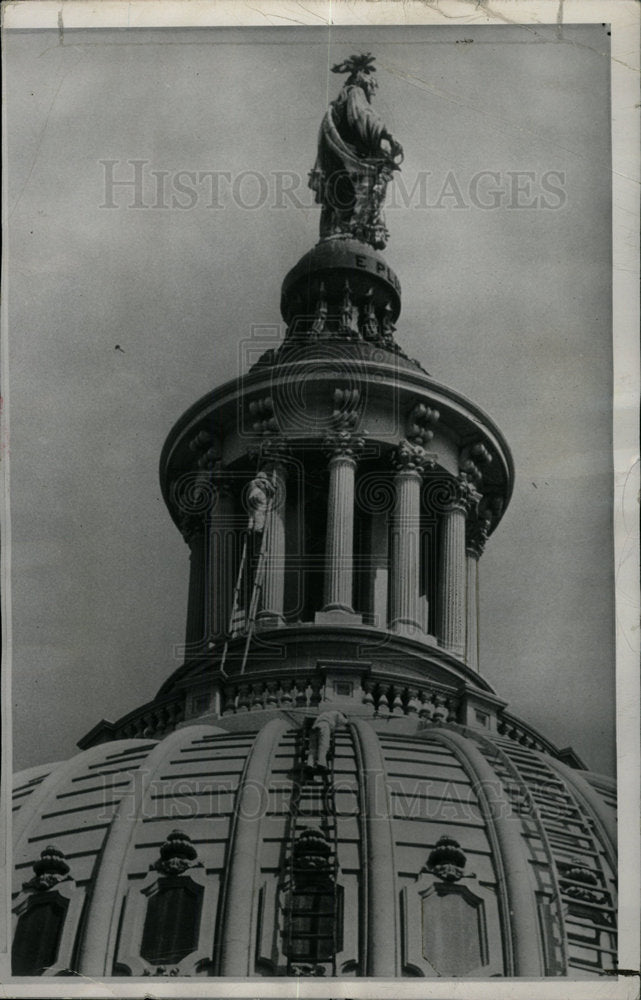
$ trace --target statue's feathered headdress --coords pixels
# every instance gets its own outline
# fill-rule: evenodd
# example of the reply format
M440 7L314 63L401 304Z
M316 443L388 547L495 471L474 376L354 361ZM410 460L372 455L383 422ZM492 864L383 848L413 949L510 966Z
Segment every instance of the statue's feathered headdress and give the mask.
M350 75L348 82L356 78L359 73L368 74L376 72L376 68L373 64L375 60L371 53L353 55L341 63L337 64L332 67L332 72L337 73L349 73Z

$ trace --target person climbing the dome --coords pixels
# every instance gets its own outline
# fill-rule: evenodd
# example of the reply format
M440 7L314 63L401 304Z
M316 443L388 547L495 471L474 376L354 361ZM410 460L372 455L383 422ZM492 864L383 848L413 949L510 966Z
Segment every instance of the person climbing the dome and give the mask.
M274 488L267 474L261 470L248 486L246 497L246 501L249 511L248 530L256 534L260 534L264 531L267 512L274 494Z
M327 758L332 742L336 730L347 724L347 719L344 714L337 710L329 710L319 714L312 725L310 734L309 747L306 764L309 769L323 773L327 772L328 768Z

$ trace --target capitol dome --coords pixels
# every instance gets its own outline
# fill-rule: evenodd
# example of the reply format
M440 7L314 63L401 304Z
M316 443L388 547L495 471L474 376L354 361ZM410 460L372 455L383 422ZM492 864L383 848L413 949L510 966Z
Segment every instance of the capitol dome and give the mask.
M152 699L115 722L102 719L78 742L82 752L66 762L30 769L15 778L13 975L151 976L590 977L616 968L616 828L614 782L588 771L574 751L557 747L513 713L481 673L478 652L478 567L486 545L507 511L514 485L513 459L500 429L477 405L429 375L396 341L401 285L380 252L386 240L381 194L403 156L398 143L379 129L382 154L370 159L340 146L340 101L362 101L372 58L356 57L337 69L351 75L323 123L312 184L322 207L321 242L286 275L280 301L287 334L244 374L195 402L170 431L159 462L162 496L191 553L184 661ZM337 208L328 194L326 170L342 154L341 178L352 195Z
M568 766L517 725L500 735L452 722L428 700L364 710L356 703L336 702L349 721L336 735L327 776L305 775L305 763L314 696L298 684L297 707L264 709L261 705L182 727L160 740L128 739L100 743L61 765L27 771L17 781L14 825L17 931L14 943L14 974L64 974L74 970L92 976L206 975L533 976L596 973L615 959L613 792L602 779ZM311 830L326 849L319 872L304 844ZM274 687L273 697L282 703L285 692Z

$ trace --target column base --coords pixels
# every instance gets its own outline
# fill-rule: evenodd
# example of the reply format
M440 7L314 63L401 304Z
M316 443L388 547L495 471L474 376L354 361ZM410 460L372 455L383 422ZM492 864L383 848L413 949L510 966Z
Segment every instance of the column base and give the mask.
M418 622L407 619L397 619L389 624L389 630L394 633L406 636L423 642L426 638L426 634L421 626Z
M329 607L315 613L314 624L333 624L346 625L353 624L355 625L362 624L362 615L356 613L350 609L338 607L333 608Z
M462 645L460 646L445 643L438 640L438 646L451 655L464 662L465 662L465 649Z
M256 618L256 629L265 629L284 626L285 622L282 615L273 611L266 610L259 612Z

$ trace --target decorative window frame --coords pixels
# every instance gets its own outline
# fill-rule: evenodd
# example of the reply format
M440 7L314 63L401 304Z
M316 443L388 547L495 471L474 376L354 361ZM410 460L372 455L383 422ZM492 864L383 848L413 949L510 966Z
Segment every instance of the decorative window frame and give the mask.
M475 882L472 887L459 881L446 881L433 874L422 872L414 885L405 886L401 891L402 965L404 973L414 976L433 978L442 976L423 955L423 901L433 894L458 894L479 908L482 927L481 953L486 955L488 961L456 978L462 979L500 977L504 975L504 952L500 929L497 894L491 889Z
M337 965L344 948L344 895L343 886L337 882L334 888L335 910L335 921L336 927L335 934L338 945L335 957ZM304 957L294 958L290 955L285 955L285 961L290 964L299 964L314 963L317 959ZM283 909L288 908L293 895L292 890L288 890L283 896ZM297 915L314 919L314 913L303 910ZM307 892L303 891L296 894L301 897L308 896ZM283 921L283 939L287 930ZM322 958L318 960L321 964L328 960ZM327 884L323 888L326 894ZM308 894L313 897L313 891Z
M57 955L54 964L44 969L40 975L44 977L69 975L74 973L73 960L77 934L85 896L85 892L77 886L73 879L65 879L46 890L21 889L12 907L13 921L12 941L15 939L19 919L33 907L41 904L46 899L56 896L67 901Z
M289 960L283 949L286 931L284 924L286 908L286 893L280 888L278 875L265 880L259 890L256 929L255 971L259 975L271 976L285 974ZM358 921L349 917L358 913L359 898L357 879L340 878L336 885L341 936L340 949L335 956L337 975L354 975L359 966L358 941Z
M122 926L114 961L113 975L136 976L193 976L211 973L213 962L213 952L219 891L218 881L208 876L204 868L191 868L182 874L168 875L153 869L139 884L131 884L125 899ZM140 955L149 899L168 881L174 883L178 880L188 882L201 889L201 905L197 947L177 964L168 968L151 964Z

